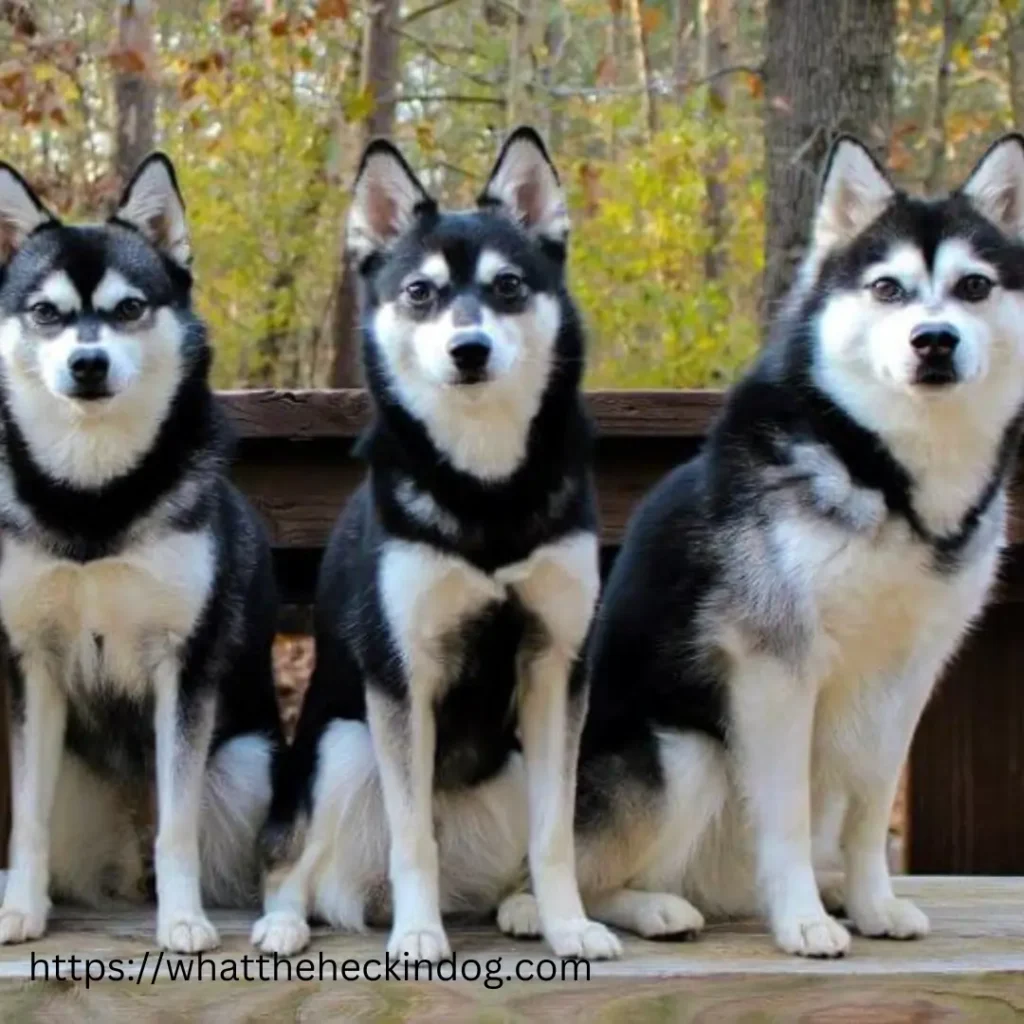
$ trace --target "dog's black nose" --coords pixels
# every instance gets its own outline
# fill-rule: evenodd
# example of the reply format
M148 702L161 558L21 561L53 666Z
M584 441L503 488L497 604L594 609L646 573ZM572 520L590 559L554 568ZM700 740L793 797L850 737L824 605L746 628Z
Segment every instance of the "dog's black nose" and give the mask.
M923 358L950 356L956 348L960 340L960 336L956 328L950 324L942 322L929 323L925 322L915 326L911 332L910 342L915 351Z
M68 366L74 381L86 391L93 391L98 389L105 383L110 366L109 357L105 351L95 348L82 348L73 352L69 359Z
M491 342L487 335L481 332L466 332L455 336L449 347L449 352L456 367L462 374L480 374L485 368L490 357L491 349Z

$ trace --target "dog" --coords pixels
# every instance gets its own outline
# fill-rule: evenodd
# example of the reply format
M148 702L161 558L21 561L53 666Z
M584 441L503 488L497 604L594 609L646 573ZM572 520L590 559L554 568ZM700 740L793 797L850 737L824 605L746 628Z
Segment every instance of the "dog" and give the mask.
M568 221L560 181L536 132L524 127L508 137L474 211L442 212L393 145L374 141L362 156L348 221L347 245L361 277L365 369L376 417L362 445L370 475L343 512L324 556L316 603L316 666L290 755L277 778L265 845L268 870L264 917L254 926L253 942L266 952L292 953L309 942L308 915L349 931L392 917L389 954L437 962L450 954L441 911L494 912L501 897L517 887L528 857L544 934L558 955L602 958L620 952L613 934L584 915L574 873L572 820L577 752L587 696L580 655L599 589L597 522L591 476L589 428L579 398L585 338L564 277Z
M139 809L147 806L154 773L158 812L154 859L160 946L186 953L212 948L219 941L202 901L241 906L259 900L257 840L271 797L272 759L282 740L270 661L277 606L268 544L257 518L225 477L228 436L207 381L211 355L203 325L191 308L190 240L173 166L156 153L140 165L109 222L73 227L54 218L14 168L0 164L0 615L12 692L13 816L8 875L0 914L0 943L23 942L44 934L51 893L90 904L146 894Z
M609 579L593 634L591 708L582 742L576 824L579 878L586 908L595 918L647 937L695 935L709 916L765 914L780 949L808 957L840 957L850 948L849 931L825 910L841 908L863 936L911 939L929 932L927 915L893 893L886 855L887 829L900 774L917 722L942 670L983 607L992 586L1005 536L1007 481L1019 440L1024 392L1024 139L1014 134L993 145L959 191L931 202L903 194L859 142L842 137L831 151L806 259L773 337L751 372L735 387L702 453L664 479L639 505ZM504 903L498 920L512 935L536 932L536 908L527 892ZM841 887L824 871L842 865Z

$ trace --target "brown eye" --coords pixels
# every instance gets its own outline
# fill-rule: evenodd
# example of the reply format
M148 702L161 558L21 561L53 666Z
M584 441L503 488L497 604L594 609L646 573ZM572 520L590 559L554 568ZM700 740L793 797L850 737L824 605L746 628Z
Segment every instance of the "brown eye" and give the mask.
M963 277L956 284L953 291L955 297L965 302L974 303L984 301L990 294L994 286L993 282L982 274L971 274Z
M870 286L872 294L877 301L889 304L905 301L906 293L902 285L892 277L883 277L873 282Z
M60 311L52 302L42 301L34 304L30 307L29 312L34 323L39 326L51 326L56 324L61 321L62 317Z
M433 302L436 290L434 285L430 282L420 279L411 282L404 287L405 295L410 304L417 308L424 308Z
M519 275L512 272L505 272L497 274L492 283L492 287L496 295L507 300L519 298L523 288L523 280Z
M133 298L125 298L116 305L113 311L113 316L116 321L126 323L137 321L144 315L146 308L145 303L140 300Z

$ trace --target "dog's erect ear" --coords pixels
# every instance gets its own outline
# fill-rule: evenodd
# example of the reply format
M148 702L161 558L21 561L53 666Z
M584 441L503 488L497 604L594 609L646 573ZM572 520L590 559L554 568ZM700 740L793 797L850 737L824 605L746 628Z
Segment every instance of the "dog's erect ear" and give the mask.
M427 193L397 148L387 140L379 139L371 142L364 152L354 186L346 227L346 247L358 266L370 256L387 251L421 217L436 214L437 204Z
M187 268L191 261L191 250L184 206L173 165L165 154L157 152L144 159L126 186L113 219L132 225L152 242L154 246L181 266Z
M851 136L840 136L833 145L826 162L823 183L814 225L813 243L816 248L824 250L847 244L879 216L893 197L896 191L885 172L863 144Z
M1011 237L1018 240L1024 238L1024 136L1014 133L1002 138L992 145L975 167L960 191L967 196L978 211Z
M42 224L56 221L21 175L11 166L0 162L0 266L6 265L24 241L26 237Z
M515 130L503 145L486 186L478 201L480 207L497 207L510 216L528 232L549 241L564 244L569 233L569 221L565 197L557 174L540 137L534 129L524 126Z

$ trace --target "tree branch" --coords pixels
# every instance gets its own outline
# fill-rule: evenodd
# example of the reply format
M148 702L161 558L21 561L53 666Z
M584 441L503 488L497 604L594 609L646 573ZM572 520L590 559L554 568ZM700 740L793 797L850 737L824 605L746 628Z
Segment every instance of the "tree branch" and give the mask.
M436 11L460 2L460 0L433 0L433 2L427 4L411 12L403 19L402 24L407 25L412 23Z
M743 73L762 78L764 73L762 66L738 64L721 68L708 75L696 79L662 80L652 83L649 91L667 95L674 90L684 91L701 87L723 76ZM569 97L584 96L594 98L610 96L638 94L648 90L641 84L636 85L599 87L595 86L554 86L546 88L548 92L559 97Z
M501 98L471 95L455 94L417 94L397 97L395 101L399 103L412 102L443 102L494 105L503 106L505 101Z

